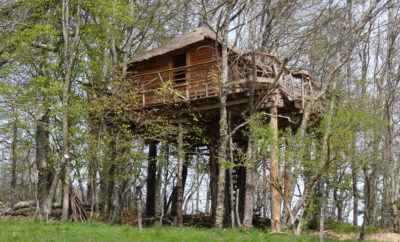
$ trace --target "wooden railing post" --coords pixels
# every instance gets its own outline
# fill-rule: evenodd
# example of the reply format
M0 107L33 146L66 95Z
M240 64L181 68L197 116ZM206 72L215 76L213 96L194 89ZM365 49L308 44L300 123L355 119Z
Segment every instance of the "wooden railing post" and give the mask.
M186 97L189 101L190 98L189 89L189 80L186 80L187 85L186 83L185 87L186 85Z

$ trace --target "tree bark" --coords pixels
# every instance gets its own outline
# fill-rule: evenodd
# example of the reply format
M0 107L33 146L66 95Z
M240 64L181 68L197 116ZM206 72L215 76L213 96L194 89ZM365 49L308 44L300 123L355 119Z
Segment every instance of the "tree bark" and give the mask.
M183 214L182 210L183 200L183 185L182 172L184 160L184 156L183 135L183 128L181 123L179 123L178 130L177 151L178 155L177 156L177 161L176 178L177 176L176 187L177 200L176 207L176 216L175 221L177 226L182 227L183 225Z
M163 204L162 203L160 210L161 208L160 224L162 224L162 221L165 214L167 210L167 190L169 174L168 168L169 164L169 145L166 143L162 145L162 151L164 159L163 162L164 170L164 174L163 180L164 184L162 190L162 198Z
M253 209L254 199L254 195L256 191L256 177L255 179L256 173L256 154L255 156L256 150L255 143L252 138L252 133L246 138L248 139L247 148L247 154L246 175L246 188L245 195L244 212L242 225L245 227L250 228L253 226L253 215L254 207ZM252 56L252 73L250 85L249 102L249 112L250 118L255 112L255 84L257 80L257 69L255 55L254 53Z
M272 201L271 200L272 207L271 213L272 215L272 232L280 232L281 228L281 194L278 189L279 183L279 161L278 153L279 155L278 138L278 102L279 94L274 94L272 98L273 100L271 111L271 117L270 124L272 135L271 161L270 176L271 181Z
M228 131L227 99L228 95L227 89L228 77L229 66L228 65L228 36L231 13L234 7L234 2L229 0L226 4L224 11L224 18L221 29L221 64L220 87L220 93L219 97L220 101L219 134L219 138L220 140L218 150L218 171L217 194L217 198L215 218L215 227L219 228L223 227L224 210L225 194L225 168L224 164L227 159Z
M157 167L156 183L155 188L155 216L161 218L162 214L163 205L162 201L163 201L161 192L162 180L162 175L164 166L162 162L158 162ZM160 147L160 149L164 149L165 151L165 147ZM162 220L160 220L160 225L162 222Z
M216 210L217 200L217 185L218 171L217 158L217 154L215 144L214 142L215 138L211 139L211 144L209 144L209 154L210 152L209 159L209 164L210 182L209 186L210 210L210 214L213 220L215 221Z
M89 129L90 134L89 147L89 159L88 170L87 193L87 199L90 206L90 217L92 217L94 213L97 208L97 174L99 165L98 152L99 147L98 143L99 131L99 127L95 119L94 115L89 114Z
M359 194L358 196L357 179L357 168L353 163L352 168L352 183L353 201L353 224L354 226L358 226L358 206L359 200L358 201Z
M326 200L322 201L325 193L325 184L322 180L320 183L320 191L322 195L322 196L319 202L320 204L319 224L319 240L320 242L324 242L324 233L325 215L325 206Z
M255 152L253 143L250 137L249 138L247 151L248 159L248 163L246 167L246 178L245 193L244 212L242 226L246 228L250 228L253 227L253 210L254 210L253 206L254 202L255 186L256 181L255 176L256 171L255 170L255 159L254 152Z
M392 23L395 23L395 14L394 1L389 0L387 5L388 19L388 36L386 68L386 94L383 105L384 105L383 118L385 125L383 155L383 163L384 161L383 170L383 184L382 219L382 226L387 227L385 228L393 227L393 216L391 210L396 194L394 190L396 186L395 181L395 176L398 174L392 174L395 169L395 164L393 160L393 133L392 112L393 84L395 76L394 73L395 47L397 35L396 26Z
M69 95L70 95L73 66L76 58L76 53L80 37L80 8L79 1L76 10L76 17L73 22L70 13L70 0L62 0L62 26L64 46L63 55L63 74L64 80L62 90L62 100L63 114L62 118L63 146L62 163L64 170L63 188L62 215L62 220L68 220L69 216L70 188L70 172L71 168L70 159L69 120ZM71 36L70 32L72 21L74 24L74 36Z
M136 197L137 215L137 221L139 230L142 230L143 228L142 211L142 193L140 185L139 187L136 187L136 191L135 195Z
M285 213L285 222L289 221L294 218L291 218L291 208L293 193L293 175L290 164L289 165L287 159L285 164L284 171L284 193Z
M176 216L177 210L177 198L178 200L177 193L177 186L175 185L168 201L167 207L169 208L170 207L171 208L170 211L171 216ZM188 170L189 155L187 153L185 156L185 162L184 160L181 174L182 173L181 178L182 176L182 195L184 194Z
M146 203L145 216L148 217L154 217L155 215L156 201L156 189L157 183L156 185L157 173L157 144L153 141L152 140L149 144L148 162L147 173L147 181L146 186L147 184Z
M47 111L41 118L37 120L35 140L36 144L36 157L35 157L38 174L37 192L39 207L39 218L44 219L48 217L46 205L46 199L47 199L52 180L52 170L49 163L49 152L50 148L49 139L49 117Z
M229 176L229 185L230 205L230 213L231 227L234 228L235 226L235 224L240 224L240 221L238 220L239 221L235 223L235 213L236 209L235 200L234 179L233 168L229 168L229 172L228 170ZM229 139L229 147L230 157L230 161L233 165L234 161L233 146L233 141L231 136ZM238 202L236 199L236 203Z
M18 160L17 153L18 131L18 117L16 111L14 111L14 115L15 115L12 126L12 133L11 153L10 151L11 157L11 204L12 206L16 203L18 198L17 197L18 192L17 189L17 164Z
M121 181L116 181L114 187L112 195L112 204L110 212L109 223L113 224L117 224L121 222L121 214L123 203L121 198L123 190L123 186Z

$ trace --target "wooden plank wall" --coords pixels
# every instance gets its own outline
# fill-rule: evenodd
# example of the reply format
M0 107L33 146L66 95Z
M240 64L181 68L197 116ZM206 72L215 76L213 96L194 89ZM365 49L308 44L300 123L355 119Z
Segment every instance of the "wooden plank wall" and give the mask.
M194 99L204 97L219 95L218 82L218 69L215 63L208 63L216 58L215 43L211 40L205 40L203 41L182 49L172 52L168 54L150 59L141 63L135 64L134 68L135 76L135 81L138 85L143 95L142 101L146 106L159 103L163 103L167 97L162 97L156 90L161 87L160 75L164 82L173 78L173 71L170 70L172 67L174 56L184 53L187 53L186 63L188 67L186 70L186 82L174 85L174 89L179 93L179 96L189 99Z
M189 57L190 61L190 65L196 65L189 69L189 77L190 81L189 86L189 94L192 99L211 96L216 96L219 94L218 85L218 69L215 62L207 65L199 65L197 64L209 62L217 58L216 54L215 43L211 41L204 41L191 48L188 52Z

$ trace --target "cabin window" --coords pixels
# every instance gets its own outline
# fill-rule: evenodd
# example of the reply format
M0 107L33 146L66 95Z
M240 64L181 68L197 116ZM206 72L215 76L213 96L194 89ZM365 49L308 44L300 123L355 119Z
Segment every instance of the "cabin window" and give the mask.
M184 53L185 54L181 54L174 57L173 62L173 68L179 68L174 71L173 75L175 83L184 83L186 80L186 69L184 68L182 68L186 66L186 54Z

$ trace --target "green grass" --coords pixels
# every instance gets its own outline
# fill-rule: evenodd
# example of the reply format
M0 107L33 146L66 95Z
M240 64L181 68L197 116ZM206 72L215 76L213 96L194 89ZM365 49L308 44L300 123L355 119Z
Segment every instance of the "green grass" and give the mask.
M287 234L273 234L266 232L255 230L246 231L234 230L227 230L188 228L158 227L148 228L141 231L129 226L113 226L104 224L94 223L79 224L77 223L52 223L48 224L30 220L0 220L0 241L3 242L126 242L224 242L308 242L317 241L317 238L305 235L301 236L295 236ZM334 240L326 240L331 242Z
M339 223L335 221L327 221L326 225L326 229L339 233L358 233L360 230L360 228L351 224L345 223ZM379 228L372 226L367 226L365 230L366 234L375 233L381 232L383 230Z

